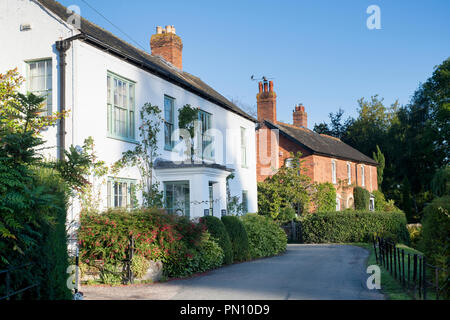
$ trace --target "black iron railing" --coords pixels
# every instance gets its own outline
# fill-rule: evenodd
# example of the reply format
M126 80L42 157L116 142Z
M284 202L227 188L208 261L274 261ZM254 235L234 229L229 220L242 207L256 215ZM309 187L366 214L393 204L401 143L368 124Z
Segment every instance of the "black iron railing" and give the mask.
M385 268L402 286L402 287L416 299L428 300L430 292L438 301L442 292L448 285L448 270L443 269L432 265L428 263L425 256L415 253L411 253L397 247L396 243L384 239L380 237L374 237L373 243L377 264ZM439 282L440 278L445 280Z
M29 284L22 288L18 289L14 289L14 284L12 283L11 274L15 271L35 266L33 263L27 263L22 265L10 267L6 269L0 271L0 277L4 277L4 293L0 293L0 300L8 300L12 297L30 290L34 288L37 290L37 295L39 295L39 284L37 281Z

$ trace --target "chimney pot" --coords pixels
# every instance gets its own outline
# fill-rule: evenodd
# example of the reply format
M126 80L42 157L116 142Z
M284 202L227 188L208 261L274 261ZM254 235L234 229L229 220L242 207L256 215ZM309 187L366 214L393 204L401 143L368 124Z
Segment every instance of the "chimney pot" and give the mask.
M262 122L262 121L266 120L275 123L277 122L276 117L276 94L273 90L273 81L268 82L265 78L263 81L259 82L259 92L257 95L257 113L258 121ZM270 94L267 93L270 86Z
M293 113L293 123L294 125L299 127L303 127L307 128L307 114L305 111L305 107L301 104L298 106L296 106L295 110Z
M165 28L158 26L156 28L156 34L162 35L157 37L152 36L150 41L151 51L153 55L160 56L166 61L170 63L180 70L182 69L182 54L183 44L181 38L175 34L175 27L171 25L166 25Z

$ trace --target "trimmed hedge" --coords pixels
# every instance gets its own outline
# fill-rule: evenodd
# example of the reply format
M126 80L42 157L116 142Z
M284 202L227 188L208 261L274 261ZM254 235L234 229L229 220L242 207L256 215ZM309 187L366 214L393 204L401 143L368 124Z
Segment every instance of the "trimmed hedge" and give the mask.
M365 189L361 187L357 186L358 187L355 187L353 192L354 194L354 198L355 210L369 210L370 200L370 192Z
M233 261L233 253L232 244L229 236L224 224L219 218L212 216L207 216L200 219L201 223L205 224L210 235L217 240L217 242L222 249L224 253L224 257L223 262L225 264L231 264Z
M241 220L236 216L226 216L222 217L223 224L224 224L230 238L232 245L234 261L245 261L250 258L249 247L249 243L247 233L245 228Z
M409 234L406 225L406 218L404 212L373 212L350 211L348 212L335 212L311 214L306 217L302 220L302 232L304 243L332 243L365 242L370 241L375 233L380 236L398 242L409 244Z
M242 221L248 236L250 257L254 259L257 258L273 256L281 253L286 250L287 242L287 237L285 232L271 219L267 217L255 214L247 214L241 218Z

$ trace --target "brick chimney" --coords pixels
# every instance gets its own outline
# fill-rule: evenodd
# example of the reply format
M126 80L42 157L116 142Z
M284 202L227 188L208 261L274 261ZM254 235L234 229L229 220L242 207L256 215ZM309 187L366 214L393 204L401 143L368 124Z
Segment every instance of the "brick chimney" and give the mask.
M295 110L293 112L293 123L294 125L299 127L303 127L307 128L307 114L305 111L305 107L301 104L297 106L295 106Z
M268 120L273 123L276 123L276 94L273 89L273 81L268 81L259 82L259 92L257 95L257 111L258 121Z
M152 55L156 55L161 57L168 62L169 62L177 68L181 70L182 68L182 52L183 46L181 38L175 33L175 26L165 26L165 29L157 25L156 30L156 34L152 34L150 42Z

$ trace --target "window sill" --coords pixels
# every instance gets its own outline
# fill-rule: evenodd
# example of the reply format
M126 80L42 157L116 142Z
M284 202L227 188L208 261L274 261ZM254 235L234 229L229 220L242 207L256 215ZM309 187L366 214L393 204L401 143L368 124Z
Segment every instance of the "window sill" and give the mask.
M173 151L174 147L166 146L164 146L164 149L165 151L174 152L174 149Z
M115 136L109 135L106 137L111 139L120 141L134 144L138 144L138 141L137 140L128 138Z

